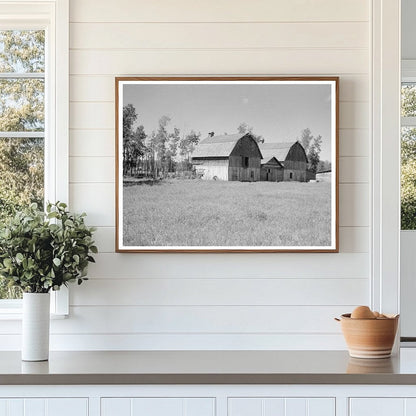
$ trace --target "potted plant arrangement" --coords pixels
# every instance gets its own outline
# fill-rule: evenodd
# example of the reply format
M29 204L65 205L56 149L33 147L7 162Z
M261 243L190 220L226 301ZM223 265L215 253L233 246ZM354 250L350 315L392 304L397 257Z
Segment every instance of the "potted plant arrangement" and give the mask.
M97 252L92 236L95 229L87 226L84 222L85 213L79 215L68 212L66 203L47 203L46 213L39 210L35 203L18 212L6 221L0 232L0 276L7 280L8 286L18 286L23 292L22 353L22 361L43 361L48 359L49 353L50 291L59 290L61 286L76 281L79 285L85 280L89 262L94 262L92 254Z

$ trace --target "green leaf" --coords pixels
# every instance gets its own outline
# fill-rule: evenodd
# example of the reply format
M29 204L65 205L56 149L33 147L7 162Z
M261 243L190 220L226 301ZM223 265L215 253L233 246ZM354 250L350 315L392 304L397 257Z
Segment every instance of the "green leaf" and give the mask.
M55 258L54 257L53 262L55 265L55 266L59 267L61 264L61 260L59 258Z

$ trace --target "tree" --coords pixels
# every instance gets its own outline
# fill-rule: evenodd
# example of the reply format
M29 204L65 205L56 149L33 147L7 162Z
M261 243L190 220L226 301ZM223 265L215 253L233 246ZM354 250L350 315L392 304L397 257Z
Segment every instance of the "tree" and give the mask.
M168 170L169 172L173 170L173 168L174 160L177 155L178 147L180 139L180 130L176 127L174 127L174 129L173 133L170 133L168 137L168 143L167 148L166 155L168 162Z
M301 131L301 137L297 140L300 142L304 149L308 159L308 169L316 173L318 169L318 167L320 160L320 155L322 142L322 138L321 134L316 137L313 136L311 131L308 127Z
M407 127L402 129L401 142L401 228L405 230L412 230L416 229L416 128L411 128ZM402 97L401 104L401 113L402 117L411 117L416 115L416 86L412 84L402 85L401 93Z
M302 130L300 139L299 140L304 149L306 153L307 154L308 154L310 145L313 139L313 136L310 129L308 128L304 128L306 129Z
M404 230L411 230L416 229L416 160L412 159L403 164L401 170L401 228Z
M312 171L316 173L320 160L320 156L322 140L322 138L320 135L313 139L312 145L310 145L308 155L309 169Z
M317 173L318 172L330 171L331 169L331 162L327 160L323 161L319 161L317 169Z
M410 230L416 229L416 128L402 128L401 147L401 229Z
M123 107L123 175L126 176L130 172L132 175L132 155L134 150L134 146L132 141L133 137L133 126L138 116L136 112L135 108L132 104L128 104Z
M258 143L264 143L265 140L264 140L263 136L254 134L253 131L253 127L249 126L247 123L243 122L237 127L237 130L240 135L241 134L250 133L256 141Z
M43 207L44 191L44 138L9 138L0 138L0 224L19 210L33 202ZM2 78L0 82L0 132L44 131L44 80L33 78ZM34 31L20 31L0 30L0 73L41 73L45 71L45 34L44 30ZM20 291L8 288L4 281L0 278L0 298L14 298L22 296Z
M197 133L193 130L191 130L189 134L183 137L179 144L180 154L183 158L185 158L189 161L190 154L193 152L197 144L198 144L200 140L201 132Z
M42 138L0 138L0 221L10 216L22 207L33 202L43 205L44 172L44 143ZM33 78L11 79L6 78L0 80L0 132L44 131L44 80ZM44 72L44 53L45 35L44 31L0 31L0 72Z
M167 170L167 160L166 156L167 148L167 144L169 136L167 129L167 127L171 120L169 116L163 115L159 120L159 127L155 137L155 149L157 157L158 165L159 169L165 174Z

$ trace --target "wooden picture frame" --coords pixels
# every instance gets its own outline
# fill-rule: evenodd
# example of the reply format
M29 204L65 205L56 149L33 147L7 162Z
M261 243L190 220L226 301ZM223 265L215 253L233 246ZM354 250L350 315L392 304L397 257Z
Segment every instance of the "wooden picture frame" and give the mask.
M262 77L119 77L115 78L116 184L116 251L141 253L174 252L203 253L338 252L339 182L338 150L339 110L339 77Z

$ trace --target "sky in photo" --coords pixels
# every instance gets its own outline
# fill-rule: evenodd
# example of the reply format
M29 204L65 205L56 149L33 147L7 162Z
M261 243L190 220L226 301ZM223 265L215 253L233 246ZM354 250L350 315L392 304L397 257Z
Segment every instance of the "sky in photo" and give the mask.
M147 134L158 130L158 121L164 114L172 119L168 130L178 127L183 135L193 130L201 133L201 138L206 138L209 132L213 132L217 135L226 133L231 134L237 133L237 127L244 122L253 128L253 133L264 137L266 143L295 141L300 138L302 129L309 128L314 136L322 135L321 160L331 160L331 87L327 84L315 85L307 84L242 84L233 82L233 84L183 84L179 85L165 84L134 84L124 85L123 94L123 105L132 104L139 115L135 126L143 125Z

